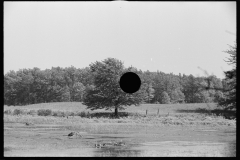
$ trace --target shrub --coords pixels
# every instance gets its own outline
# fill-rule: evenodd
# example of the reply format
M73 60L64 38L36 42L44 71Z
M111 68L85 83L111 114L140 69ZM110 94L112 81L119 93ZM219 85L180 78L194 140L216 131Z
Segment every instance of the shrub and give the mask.
M69 111L65 111L64 114L65 116L69 116L70 114L70 112Z
M52 116L57 116L57 112L55 111L54 110Z
M52 110L48 109L44 110L46 109L39 109L37 112L38 115L41 116L47 116L52 115Z
M20 109L15 109L13 113L13 115L17 115L24 114L24 110Z
M82 112L78 112L77 115L78 116L83 117L87 117L87 113L83 111Z
M55 111L57 112L53 112L53 116L61 117L65 117L66 116L65 112L61 111Z
M136 117L141 117L143 116L139 113L132 113L130 114L129 115L129 116Z
M37 115L37 111L35 110L31 110L26 114L33 115Z
M131 115L127 112L121 112L118 114L122 117L127 117Z
M8 115L12 114L12 110L6 110L5 109L4 114L8 114Z
M76 114L74 112L70 112L69 115L70 116L74 116Z

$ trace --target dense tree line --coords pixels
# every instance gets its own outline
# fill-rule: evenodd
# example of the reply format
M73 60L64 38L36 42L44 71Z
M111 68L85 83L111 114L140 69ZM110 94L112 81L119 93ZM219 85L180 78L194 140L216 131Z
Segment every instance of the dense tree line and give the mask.
M55 67L51 69L41 70L39 68L27 69L21 69L17 72L11 71L4 75L4 104L9 105L23 105L39 103L56 102L60 102L77 101L81 102L84 97L84 92L89 86L93 84L93 79L91 78L91 74L89 74L89 68L77 69L72 66L67 68Z
M100 62L85 68L79 69L72 66L64 68L58 67L54 67L50 69L40 70L39 68L27 69L21 69L18 71L11 71L4 75L4 104L9 105L23 105L39 103L58 102L71 102L73 101L82 102L85 97L89 96L88 91L92 90L95 86L99 89L110 89L117 86L110 86L114 84L106 81L115 75L110 73L131 71L136 73L140 76L142 83L141 88L141 92L144 96L143 99L139 100L139 103L158 103L162 104L171 103L195 103L216 102L223 97L223 92L220 90L216 90L213 88L226 88L228 87L226 79L222 80L214 76L204 77L195 77L192 75L175 75L171 73L169 74L157 71L158 72L141 71L134 67L124 68L124 66L116 60L110 58L108 63L113 63L110 65L122 65L117 71L110 67L104 69L110 71L105 75L103 71L100 75L96 76L96 72L93 70L102 70ZM98 85L108 83L110 88L96 86L96 80ZM204 89L210 85L212 89ZM208 83L207 78L211 78L209 85ZM114 94L110 95L114 97Z

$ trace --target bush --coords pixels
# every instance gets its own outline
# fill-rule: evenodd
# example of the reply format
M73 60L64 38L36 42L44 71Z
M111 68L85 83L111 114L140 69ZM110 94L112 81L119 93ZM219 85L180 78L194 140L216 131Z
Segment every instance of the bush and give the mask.
M41 116L47 116L52 115L52 110L48 109L44 110L46 109L39 109L37 112L38 115Z
M129 116L137 117L141 117L143 116L139 113L133 113L128 115L131 115Z
M63 116L68 117L66 116L74 115L74 113L69 111L65 111L63 115Z
M66 116L65 112L61 111L55 111L57 112L53 112L53 116L61 117L65 117Z
M6 110L5 109L4 114L8 114L8 115L12 114L12 110Z
M13 115L17 115L24 114L24 110L20 109L15 109L13 113Z
M74 112L70 112L69 115L70 116L74 116L76 114Z
M58 116L58 112L54 111L53 112L52 116Z
M121 112L118 114L122 117L127 117L131 115L127 112Z
M82 111L83 112L79 112L78 111L77 116L83 117L87 117L88 116L86 112Z
M37 115L37 111L35 110L31 110L26 114L33 115Z

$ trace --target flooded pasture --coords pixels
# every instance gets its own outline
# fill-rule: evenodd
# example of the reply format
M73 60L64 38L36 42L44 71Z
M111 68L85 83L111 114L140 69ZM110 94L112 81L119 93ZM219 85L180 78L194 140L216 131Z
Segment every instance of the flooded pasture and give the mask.
M132 124L81 124L75 126L59 125L51 125L47 124L43 125L37 124L31 126L27 126L23 123L4 123L4 156L7 157L17 156L24 157L49 156L62 157L66 156L71 157L143 157L147 156L160 157L166 156L175 157L189 156L204 157L236 157L236 128L215 128L207 127L201 128L197 127L167 126L140 125ZM81 138L77 137L69 137L68 135L72 130L79 132L82 136ZM120 144L120 143L124 145L112 145L115 144ZM100 147L95 147L97 143Z

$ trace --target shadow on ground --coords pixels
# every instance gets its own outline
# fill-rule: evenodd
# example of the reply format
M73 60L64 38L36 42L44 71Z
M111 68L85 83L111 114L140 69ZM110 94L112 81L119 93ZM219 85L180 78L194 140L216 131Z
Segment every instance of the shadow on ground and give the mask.
M4 152L7 151L11 151L13 149L10 147L4 147Z
M231 110L217 109L212 109L214 110L202 108L198 108L194 110L187 110L181 109L177 110L177 112L182 113L198 113L210 115L214 114L214 115L218 116L222 116L226 118L227 119L232 119L236 118L236 112L235 110Z
M115 116L114 113L108 112L100 112L96 113L90 113L86 116L88 117L95 118L93 117L98 118L113 118L114 119L119 118L126 117L134 115L134 114L126 112L120 112L118 113L118 117Z

